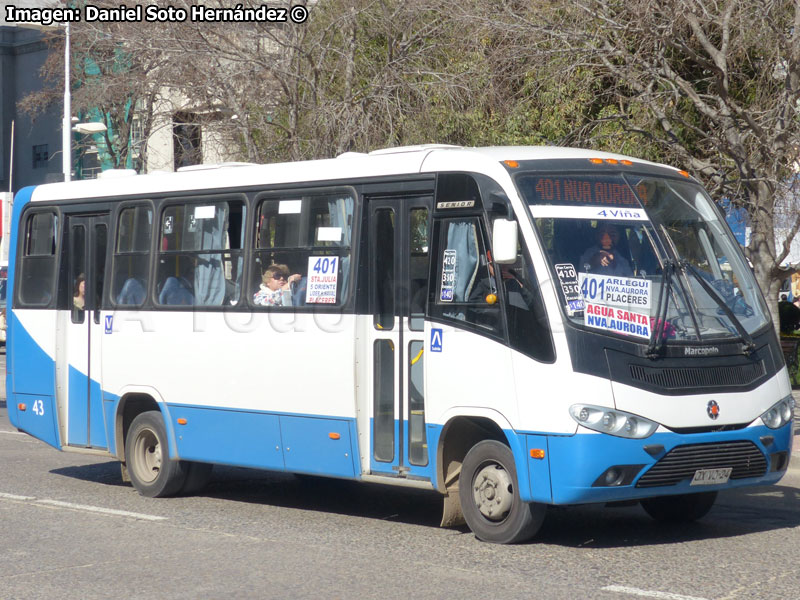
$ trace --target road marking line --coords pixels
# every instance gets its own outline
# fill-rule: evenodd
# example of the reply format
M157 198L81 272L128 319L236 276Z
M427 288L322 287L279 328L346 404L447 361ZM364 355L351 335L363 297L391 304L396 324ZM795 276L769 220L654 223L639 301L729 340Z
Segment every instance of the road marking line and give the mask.
M35 497L22 496L4 493L0 493L0 499L4 499L20 501L32 501L36 499Z
M112 516L119 516L150 521L160 521L167 520L167 517L158 516L121 510L72 503L48 499L38 499L35 497L10 494L0 492L0 499L30 502L36 504L82 511L104 514Z
M72 503L47 499L35 500L36 503L58 507L104 514L115 516L123 516L142 520L157 521L166 520L166 517L145 514L126 511Z
M1 430L0 429L0 433L6 434L17 435L27 435L26 433L17 431Z
M644 590L636 588L625 586L610 585L602 588L602 590L615 592L639 596L669 600L707 600L704 598L684 595L667 592Z

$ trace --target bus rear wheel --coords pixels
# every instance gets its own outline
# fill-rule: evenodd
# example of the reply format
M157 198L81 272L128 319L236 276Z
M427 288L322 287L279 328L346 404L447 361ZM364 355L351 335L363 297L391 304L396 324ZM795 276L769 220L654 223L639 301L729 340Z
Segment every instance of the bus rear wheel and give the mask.
M172 460L169 455L166 431L160 411L148 411L140 414L132 421L125 444L125 453L128 473L134 486L141 495L149 497L162 497L176 494L183 486L187 476L184 466L180 461Z
M545 506L537 503L525 503L520 499L515 464L512 452L505 444L492 440L484 440L471 448L463 461L459 484L460 503L467 524L479 540L493 543L510 544L526 541L537 533L544 519Z
M650 498L641 500L641 504L645 511L655 520L667 522L679 522L688 523L702 518L709 512L716 500L717 491Z

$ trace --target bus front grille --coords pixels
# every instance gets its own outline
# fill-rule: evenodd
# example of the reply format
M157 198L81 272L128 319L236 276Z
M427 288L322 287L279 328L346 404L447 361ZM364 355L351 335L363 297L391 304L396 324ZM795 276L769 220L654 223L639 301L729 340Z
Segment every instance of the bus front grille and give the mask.
M630 371L633 380L670 390L691 389L695 388L741 386L749 385L764 375L765 371L763 361L743 365L706 367L698 368L657 368L631 364Z
M762 476L767 471L767 460L760 450L750 441L713 443L679 446L670 451L642 476L635 486L640 488L675 485L684 480L691 479L698 469L732 468L730 479L739 479Z

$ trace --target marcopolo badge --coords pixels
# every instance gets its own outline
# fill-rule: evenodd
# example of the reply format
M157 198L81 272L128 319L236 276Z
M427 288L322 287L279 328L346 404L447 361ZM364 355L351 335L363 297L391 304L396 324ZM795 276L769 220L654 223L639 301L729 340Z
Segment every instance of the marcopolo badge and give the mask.
M714 400L709 400L707 407L707 411L708 415L712 420L716 420L719 416L720 410L718 403Z

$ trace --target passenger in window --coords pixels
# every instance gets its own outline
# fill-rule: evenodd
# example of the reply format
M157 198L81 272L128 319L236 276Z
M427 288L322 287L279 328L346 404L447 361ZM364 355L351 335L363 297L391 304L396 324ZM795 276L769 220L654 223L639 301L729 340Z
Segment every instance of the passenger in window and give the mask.
M289 275L289 270L287 266L282 264L271 264L264 272L262 276L262 283L259 289L254 295L253 301L255 305L268 306L291 306L291 286L301 280L302 276L298 274Z
M596 243L585 251L580 258L579 268L585 272L604 275L632 276L633 272L630 265L619 248L620 234L616 226L610 223L601 222L595 230Z
M75 309L80 310L84 310L85 302L85 276L81 273L76 279L73 296L73 305Z

